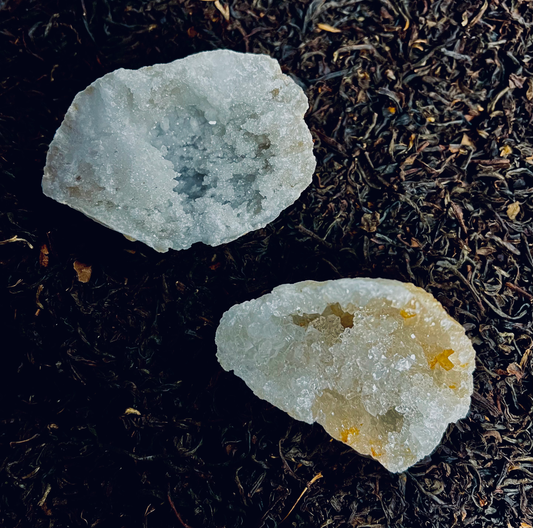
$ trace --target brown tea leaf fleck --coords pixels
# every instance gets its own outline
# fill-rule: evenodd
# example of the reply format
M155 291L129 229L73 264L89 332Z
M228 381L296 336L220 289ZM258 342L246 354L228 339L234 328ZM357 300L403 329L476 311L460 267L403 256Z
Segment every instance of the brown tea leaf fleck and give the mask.
M511 147L508 145L504 145L500 150L500 156L504 158L508 157L512 152L513 151Z
M476 250L476 254L479 255L486 256L491 254L495 252L496 250L495 248L491 247L483 247Z
M521 368L518 364L513 362L507 368L507 372L509 376L514 375L519 382L524 376L524 373Z
M497 444L502 442L502 438L500 433L496 430L490 430L483 433L483 437L487 438L488 437L492 437L496 440L495 441Z
M515 88L521 89L527 79L526 77L517 75L513 73L509 75L509 84L510 88L514 89Z
M74 270L76 271L78 280L82 283L86 283L90 280L92 272L92 267L76 260L73 264Z
M41 247L39 257L39 265L44 268L48 267L49 261L49 252L48 248L46 244L43 244Z
M35 301L39 309L44 309L44 307L42 303L40 302L39 298L44 288L43 284L40 284L37 289Z
M375 232L380 222L380 212L375 211L371 213L366 213L362 216L361 221L361 228L368 232Z
M317 26L320 30L333 33L341 33L341 30L332 26L331 25L322 23L318 23Z
M507 214L510 220L513 221L515 220L520 211L520 206L519 202L514 202L507 207Z
M466 134L463 134L461 142L461 145L465 146L469 146L474 147L474 144L470 137Z
M488 7L488 0L485 0L482 6L477 14L472 18L468 24L468 27L471 28L479 22L483 16Z
M533 100L533 79L528 79L528 88L526 92L526 96L529 101Z

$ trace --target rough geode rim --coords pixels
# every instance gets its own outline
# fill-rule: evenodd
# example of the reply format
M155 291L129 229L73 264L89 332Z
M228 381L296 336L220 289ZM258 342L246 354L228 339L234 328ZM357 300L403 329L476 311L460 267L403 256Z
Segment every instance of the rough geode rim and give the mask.
M233 241L247 233L264 227L280 215L282 211L293 204L311 183L316 164L313 152L313 142L311 134L303 118L308 107L307 97L301 88L288 76L283 73L277 60L263 54L243 53L224 49L197 53L165 64L157 64L134 70L119 69L108 73L96 80L76 95L53 139L48 150L42 183L42 187L44 194L63 204L67 205L81 212L93 220L124 235L128 239L141 241L159 252L164 252L170 249L180 250L187 249L196 242L203 242L209 245L216 246ZM61 165L65 154L63 146L67 131L75 127L83 99L99 89L112 78L125 72L130 75L145 74L149 75L173 68L179 64L185 67L198 57L219 55L238 56L247 61L267 61L275 72L271 79L279 78L289 83L292 89L296 88L300 107L305 99L305 109L299 117L294 127L303 137L308 154L308 160L302 169L300 180L295 183L294 177L289 178L290 182L283 191L276 194L276 200L283 203L266 214L258 216L250 215L243 222L233 218L234 223L231 229L225 229L221 234L217 233L216 218L212 226L212 235L208 241L200 238L183 243L177 235L177 240L170 240L170 236L160 237L158 233L140 233L131 229L127 220L111 220L94 213L90 206L72 202L65 192L58 190L56 174L58 172L57 165ZM186 218L190 224L199 223L198 219L192 214ZM267 196L265 200L272 199Z
M464 329L429 292L413 284L390 279L356 278L346 278L327 281L303 281L291 284L282 284L258 298L234 305L223 314L216 332L217 358L222 367L240 377L255 395L282 410L294 418L310 424L314 422L321 424L332 437L349 445L361 455L378 460L388 470L395 473L404 471L435 451L439 446L448 426L466 417L470 408L470 398L473 392L473 372L475 368L475 351ZM319 289L328 284L341 291L356 281L370 290L377 284L393 287L406 297L410 295L421 295L424 303L435 302L442 309L443 321L453 326L454 331L466 347L459 357L466 362L462 367L459 375L465 384L461 391L465 393L457 399L449 409L447 421L438 424L432 439L431 448L426 446L424 453L408 463L405 459L391 462L387 457L379 459L371 449L366 452L351 446L346 439L336 437L316 416L309 418L295 413L269 398L263 387L251 384L244 374L250 368L243 359L234 365L234 359L226 357L228 324L236 324L246 329L246 314L242 315L245 309L259 312L265 317L275 316L281 318L294 314L293 307L280 299L280 294L287 293L292 296L291 302L298 301L298 313L319 312L332 302L325 299L324 293ZM302 303L302 292L307 289L320 291L314 299ZM398 298L398 305L394 307L399 310L404 301ZM298 396L292 394L293 400ZM239 345L234 343L234 349ZM271 306L266 306L269 301Z

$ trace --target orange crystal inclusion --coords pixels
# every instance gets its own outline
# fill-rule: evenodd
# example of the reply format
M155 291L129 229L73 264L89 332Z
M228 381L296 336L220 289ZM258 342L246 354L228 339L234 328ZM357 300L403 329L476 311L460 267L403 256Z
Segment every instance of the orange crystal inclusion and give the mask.
M355 427L353 427L346 429L342 430L340 435L341 439L342 442L347 443L349 436L354 435L358 435L360 431L359 430L359 429Z
M451 370L454 366L453 362L448 357L454 353L454 349L445 349L433 358L429 363L430 369L434 369L436 366L438 364L447 371Z

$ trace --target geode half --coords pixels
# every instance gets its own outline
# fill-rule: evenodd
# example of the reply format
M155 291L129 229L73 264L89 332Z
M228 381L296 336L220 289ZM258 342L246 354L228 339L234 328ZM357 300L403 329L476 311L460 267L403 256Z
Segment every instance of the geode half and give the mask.
M291 79L282 73L277 61L267 56L218 50L196 54L170 63L133 70L119 69L100 78L76 96L49 148L42 185L45 194L82 212L98 222L161 251L187 248L199 241L214 246L231 241L248 232L265 226L296 200L311 181L315 165L311 135L303 119L308 103L304 91Z
M433 296L414 285L386 279L342 279L322 283L310 281L279 286L266 296L231 307L223 316L216 334L217 356L224 369L233 371L246 382L256 395L279 407L295 418L308 423L319 422L329 434L363 454L373 457L392 472L401 472L432 452L437 447L448 424L467 416L473 387L472 373L475 365L475 352L461 325L448 315L442 306Z

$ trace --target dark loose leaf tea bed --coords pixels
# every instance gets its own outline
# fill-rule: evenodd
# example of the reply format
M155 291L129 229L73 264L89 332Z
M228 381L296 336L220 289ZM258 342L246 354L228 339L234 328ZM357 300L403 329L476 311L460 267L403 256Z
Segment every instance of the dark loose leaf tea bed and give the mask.
M529 527L533 524L532 383L533 225L533 6L522 0L433 1L385 0L242 1L120 0L0 0L0 353L0 526L5 527L350 527ZM47 148L75 94L109 71L169 62L196 52L222 48L270 55L306 91L310 104L306 120L313 134L317 167L312 184L297 202L266 227L216 248L198 244L185 251L158 254L43 196L40 186ZM223 313L234 304L259 297L279 284L342 277L382 277L412 282L432 293L465 328L477 351L475 390L469 415L448 430L436 452L402 474L394 474L329 437L320 426L303 425L254 395L237 377L222 370L215 357L214 332Z

